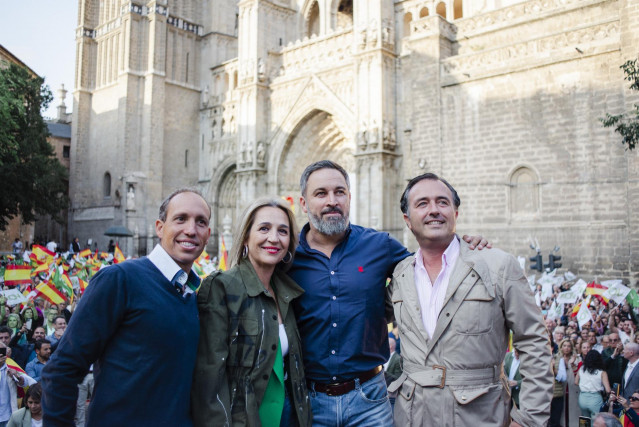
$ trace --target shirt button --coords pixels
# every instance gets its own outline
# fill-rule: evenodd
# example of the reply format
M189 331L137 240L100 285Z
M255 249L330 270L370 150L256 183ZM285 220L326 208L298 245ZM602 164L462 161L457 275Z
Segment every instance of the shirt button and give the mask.
M333 271L331 271L330 274L333 275L336 273Z
M336 353L335 350L333 350L330 352L334 355Z
M333 327L337 327L337 324L335 323L333 323Z
M277 315L273 314L275 315L272 316L273 320L277 320Z
M333 380L337 380L336 379L335 375L334 377L332 377Z
M332 296L332 299L335 300L336 300L336 296Z
M276 345L272 345L272 350L276 350L277 348L277 346Z

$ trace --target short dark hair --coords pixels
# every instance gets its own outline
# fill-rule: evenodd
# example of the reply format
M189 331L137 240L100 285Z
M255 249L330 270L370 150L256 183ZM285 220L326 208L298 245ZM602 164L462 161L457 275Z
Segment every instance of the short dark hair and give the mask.
M444 179L439 177L433 173L426 173L413 178L408 182L408 183L401 197L400 202L400 206L402 213L408 215L408 195L411 189L419 182L423 180L434 180L439 181L446 185L451 192L453 199L453 203L456 209L458 209L461 203L460 197L452 185Z
M34 345L34 350L36 350L40 351L43 344L51 344L51 341L50 341L46 339L39 339L38 341L37 339Z
M27 408L27 401L30 397L33 401L40 402L41 400L42 392L41 385L40 383L36 383L32 385L31 385L26 392L25 395L23 402L23 406Z
M170 202L173 198L179 194L188 192L193 193L199 196L204 200L206 204L209 209L209 221L212 211L210 206L202 194L198 190L190 188L181 188L174 191L165 198L161 204L159 209L159 213L158 217L160 221L165 222L167 217L168 206Z
M332 161L328 160L322 160L314 163L308 166L304 171L301 176L300 180L300 184L301 194L305 197L306 193L308 180L311 174L316 171L322 169L333 169L338 171L342 174L345 179L347 187L350 191L350 183L349 179L348 174L344 168L340 165Z
M0 333L9 333L10 336L12 334L12 330L9 327L5 326L0 326Z
M63 315L59 315L55 316L52 322L53 323L55 323L58 319L62 319L66 321L66 317Z

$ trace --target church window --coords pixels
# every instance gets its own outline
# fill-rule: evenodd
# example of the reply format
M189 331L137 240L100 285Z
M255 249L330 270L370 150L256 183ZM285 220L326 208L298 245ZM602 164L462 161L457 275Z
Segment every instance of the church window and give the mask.
M307 35L309 38L314 35L319 35L320 25L320 14L319 5L317 1L316 1L311 5L307 23L308 23L308 28Z
M103 194L104 198L110 198L111 194L111 176L109 172L104 173L103 184Z
M446 5L444 2L440 2L436 7L436 13L441 16L441 17L446 18Z
M63 158L69 158L70 156L70 147L69 145L65 145L64 147L63 145Z
M511 174L510 181L510 206L512 214L518 216L532 216L538 213L539 209L539 180L537 174L530 168L522 166L518 168Z
M427 7L423 7L420 11L419 13L419 17L422 18L429 16L429 11Z
M338 7L337 14L337 27L342 28L347 28L353 25L353 0L341 0Z
M412 13L409 12L404 15L403 24L403 37L409 37L411 31L410 27L412 19Z
M459 19L463 17L463 11L462 0L454 0L453 6L454 18L455 19Z

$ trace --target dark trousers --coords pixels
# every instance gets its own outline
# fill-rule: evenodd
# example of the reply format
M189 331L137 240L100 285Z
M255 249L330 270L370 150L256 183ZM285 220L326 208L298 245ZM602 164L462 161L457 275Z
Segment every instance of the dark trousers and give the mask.
M551 407L550 418L548 426L551 427L559 427L561 424L561 418L564 407L564 396L559 397L553 397L551 403Z

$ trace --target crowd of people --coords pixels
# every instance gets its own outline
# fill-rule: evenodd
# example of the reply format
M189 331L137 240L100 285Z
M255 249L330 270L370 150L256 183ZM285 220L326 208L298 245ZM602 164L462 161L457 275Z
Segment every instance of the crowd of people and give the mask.
M84 425L85 415L89 425L253 425L284 426L435 425L464 424L525 426L577 424L580 414L606 426L620 417L628 427L636 416L634 387L639 388L639 378L632 375L639 353L634 334L636 295L619 283L600 285L543 276L538 289L523 273L516 258L490 246L483 237L458 237L455 232L460 198L452 185L430 172L411 179L401 197L400 209L420 249L413 254L388 234L349 223L350 187L347 171L329 160L308 165L300 180L300 204L309 221L300 232L289 204L278 198L260 198L247 207L236 226L228 271L216 270L204 249L210 237L210 206L195 189L179 189L168 196L160 206L155 232L161 241L147 257L124 262L120 256L83 251L71 245L69 252L57 257L39 246L21 255L35 273L29 283L21 282L19 268L7 275L26 298L20 303L1 301L0 312L7 327L0 328L0 364L2 343L16 359L6 363L18 389L32 385L20 411L15 404L6 411L9 416L53 426ZM3 387L0 383L0 427L2 422ZM386 323L395 319L391 333Z

